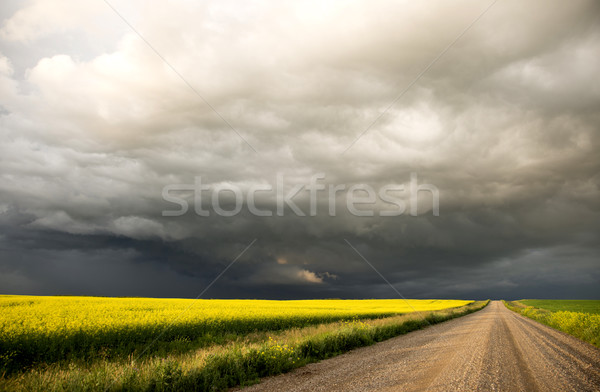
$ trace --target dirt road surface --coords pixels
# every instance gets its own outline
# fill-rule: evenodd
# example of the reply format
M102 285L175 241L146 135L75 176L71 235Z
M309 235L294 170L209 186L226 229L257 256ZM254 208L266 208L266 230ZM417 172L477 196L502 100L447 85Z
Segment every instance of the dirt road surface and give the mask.
M600 391L600 350L577 339L528 319L509 310L500 302L494 300L484 309L478 312L385 341L372 346L358 349L337 357L297 369L290 373L264 379L261 383L244 389L243 392L262 391L284 392L293 391L460 391Z

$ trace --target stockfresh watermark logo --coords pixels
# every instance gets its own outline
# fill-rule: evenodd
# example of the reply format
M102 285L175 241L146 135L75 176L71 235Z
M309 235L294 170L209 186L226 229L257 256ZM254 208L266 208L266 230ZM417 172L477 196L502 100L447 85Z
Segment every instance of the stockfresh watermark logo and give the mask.
M417 174L411 172L408 184L387 184L376 188L368 184L335 184L327 183L325 173L317 173L311 176L307 183L287 183L283 173L277 173L275 184L265 183L248 185L224 182L214 184L204 183L201 176L195 177L193 184L169 184L162 188L162 199L173 207L162 211L162 215L166 217L182 216L191 210L198 216L207 217L213 215L232 217L246 211L252 215L262 217L281 216L292 214L302 217L328 213L332 217L344 212L359 217L369 217L373 216L390 217L404 215L417 216L419 209L419 197L427 199L421 204L426 204L433 216L439 216L439 206L440 192L435 185L425 183L419 184Z

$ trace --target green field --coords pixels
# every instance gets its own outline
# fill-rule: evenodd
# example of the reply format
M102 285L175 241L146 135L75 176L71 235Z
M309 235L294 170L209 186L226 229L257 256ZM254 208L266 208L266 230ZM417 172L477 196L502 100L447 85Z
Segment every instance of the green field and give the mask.
M218 391L232 386L254 382L260 377L279 373L359 347L481 309L488 303L459 300L319 300L297 301L154 299L148 298L45 297L25 296L0 296L0 390L55 391L84 390L94 391L119 390L177 390Z
M600 300L529 300L509 301L504 301L505 305L510 309L534 320L551 327L569 334L600 348Z
M536 308L545 309L553 312L558 311L566 311L597 314L600 314L600 300L548 300L528 299L518 301L528 306L532 306Z

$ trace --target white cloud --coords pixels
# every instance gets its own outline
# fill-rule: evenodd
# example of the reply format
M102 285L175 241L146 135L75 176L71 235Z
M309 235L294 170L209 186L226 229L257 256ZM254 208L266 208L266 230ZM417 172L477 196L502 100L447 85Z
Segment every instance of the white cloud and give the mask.
M99 28L99 18L106 15L106 7L100 2L83 2L75 0L55 0L51 1L41 0L35 0L25 7L19 10L5 21L0 31L0 38L10 41L27 42L49 34L77 29L86 29Z
M116 219L113 223L115 228L114 233L124 235L136 239L144 239L156 237L161 238L167 238L167 235L161 223L145 218L134 216L123 216Z
M323 283L323 279L315 274L314 272L304 269L297 272L297 276L301 279L307 282L312 283L316 283L318 284Z

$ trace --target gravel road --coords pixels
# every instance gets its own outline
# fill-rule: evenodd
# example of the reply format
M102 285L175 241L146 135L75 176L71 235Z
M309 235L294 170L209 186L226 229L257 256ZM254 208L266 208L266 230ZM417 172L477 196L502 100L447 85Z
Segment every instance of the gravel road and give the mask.
M358 349L337 357L297 369L290 373L264 379L261 383L244 389L243 392L260 391L282 392L287 391L525 391L600 391L600 350L586 343L521 316L505 308L501 302L493 301L484 309L478 312L385 341L372 346Z

